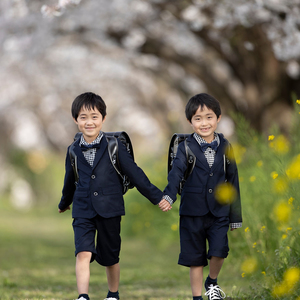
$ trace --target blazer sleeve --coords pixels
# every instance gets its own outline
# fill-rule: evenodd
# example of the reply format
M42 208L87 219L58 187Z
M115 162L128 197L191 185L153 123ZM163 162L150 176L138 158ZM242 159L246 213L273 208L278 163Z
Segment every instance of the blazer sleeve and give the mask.
M178 192L180 187L180 183L184 176L184 174L187 168L187 160L184 146L183 142L179 144L176 156L173 162L173 165L171 170L168 175L168 184L164 190L164 194L167 195L175 202L177 198L176 196Z
M144 172L134 161L131 155L127 151L124 145L118 140L119 150L118 154L121 167L123 173L127 175L131 182L137 189L141 194L154 204L158 204L161 200L163 195L162 191L152 184Z
M226 157L227 157L227 165L226 176L227 182L231 183L235 189L237 194L236 193L236 198L230 206L230 223L241 223L242 221L242 216L241 201L239 184L238 171L233 151L232 146L229 144Z
M59 205L58 204L59 209L63 210L67 208L68 206L72 204L73 200L73 196L76 188L75 183L75 177L70 158L69 153L69 147L68 149L65 161L65 170L64 185L62 191L62 196Z

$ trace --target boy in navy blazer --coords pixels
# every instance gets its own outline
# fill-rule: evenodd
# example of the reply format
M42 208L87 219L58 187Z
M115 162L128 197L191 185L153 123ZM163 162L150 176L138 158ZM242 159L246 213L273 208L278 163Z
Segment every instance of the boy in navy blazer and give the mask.
M108 287L107 299L114 300L120 299L118 291L120 274L119 257L121 241L120 236L120 226L121 216L125 214L124 205L122 183L110 160L107 147L108 143L101 129L106 117L106 105L101 97L93 93L84 93L75 98L72 105L72 116L82 134L81 138L75 142L74 152L77 156L77 165L79 180L75 187L75 178L68 150L65 165L66 170L61 200L58 207L60 213L70 209L70 205L73 203L72 211L76 262L76 277L79 296L77 300L89 300L88 292L90 273L90 262L95 260L101 265L106 267ZM135 163L132 157L127 151L124 145L118 140L119 151L118 152L119 160L122 170L129 178L132 184L134 184L141 194L148 198L155 205L161 201L163 194L158 188L151 183L145 174ZM97 235L95 244L95 236L97 231Z
M221 117L221 110L219 102L210 95L204 93L196 95L189 100L185 110L186 116L194 131L187 139L188 145L196 157L196 163L182 190L180 208L180 241L181 251L178 263L190 268L190 278L193 300L202 300L203 269L207 264L209 258L209 274L205 282L206 295L209 300L224 299L225 295L217 283L217 277L229 250L227 234L229 227L233 230L242 226L242 220L238 173L231 146L223 135L215 132ZM164 211L168 211L176 198L180 183L187 168L187 160L184 143L179 143L177 154L168 177L168 184L164 191L164 196L159 206ZM226 186L232 189L232 198L221 202L217 192L221 186ZM207 253L206 246L206 241L208 241L209 248Z

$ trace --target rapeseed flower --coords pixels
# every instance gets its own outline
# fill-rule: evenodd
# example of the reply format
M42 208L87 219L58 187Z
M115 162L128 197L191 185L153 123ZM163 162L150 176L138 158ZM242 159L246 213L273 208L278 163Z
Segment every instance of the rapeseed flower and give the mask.
M273 186L275 192L280 193L282 193L286 191L288 187L288 181L284 178L276 178L276 182L275 180Z
M285 223L289 220L291 213L291 207L287 204L284 202L282 202L278 204L274 207L274 213L276 218L278 222Z
M278 173L274 171L274 172L271 173L272 178L275 179L278 177Z
M227 182L226 183L222 183L217 186L215 191L215 195L216 199L220 204L225 205L233 203L236 198L237 194L236 190L233 185Z
M291 179L300 179L300 155L297 155L292 161L288 167L286 171L287 176Z
M259 167L262 167L263 163L262 159L261 161L260 159L257 163L258 168Z
M285 136L281 135L279 135L274 141L274 149L277 153L284 154L288 152L289 150L289 142Z
M288 294L291 294L294 290L295 286L296 286L300 279L300 269L296 267L291 267L285 271L282 282L274 286L273 290L272 292L273 296L280 296Z
M227 147L226 152L226 157L230 160L235 160L237 164L240 164L244 155L246 151L246 148L242 146L241 145L236 143L232 145L232 149L231 147ZM233 150L234 148L234 152Z
M171 227L172 232L173 231L177 231L178 227L178 225L176 224L172 224Z
M269 135L268 140L270 141L274 140L275 136L273 135Z
M248 258L242 263L241 268L242 272L246 274L250 274L256 271L258 264L256 258L252 257L251 257L249 258Z

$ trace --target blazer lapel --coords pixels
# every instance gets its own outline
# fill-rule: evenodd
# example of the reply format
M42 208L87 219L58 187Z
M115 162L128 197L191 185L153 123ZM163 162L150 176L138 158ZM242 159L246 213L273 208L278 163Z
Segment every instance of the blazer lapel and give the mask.
M106 149L108 144L106 139L105 134L104 134L102 138L100 143L100 147L96 152L95 160L94 161L93 166L93 170L95 167L96 166L103 155Z
M219 164L223 164L223 155L225 152L225 148L224 150L225 145L224 140L220 135L219 133L220 142L219 146L218 146L214 161L214 164L213 164L211 169L214 170Z
M209 168L209 166L204 154L201 149L200 146L193 136L192 134L188 139L189 144L188 144L192 152L195 154L196 158L196 164L198 160L205 168Z

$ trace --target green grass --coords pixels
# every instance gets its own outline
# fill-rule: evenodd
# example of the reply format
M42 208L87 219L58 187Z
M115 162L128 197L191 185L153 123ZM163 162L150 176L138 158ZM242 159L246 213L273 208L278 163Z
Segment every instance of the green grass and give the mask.
M33 210L29 212L19 212L7 209L1 209L0 216L1 221L0 226L1 245L0 250L0 300L17 299L76 299L77 295L76 286L73 235L70 212L62 215L55 214L55 205L49 208L50 213L46 214L46 211ZM192 299L189 281L189 269L178 265L179 242L175 241L167 245L156 243L145 238L122 237L120 294L123 299L138 299L142 300L161 299ZM237 271L229 260L225 265L219 279L222 283L222 287L228 295L238 295L238 287L249 284L241 278L238 269ZM104 299L107 292L105 269L95 262L91 266L90 295L92 299ZM241 290L247 290L244 286Z

